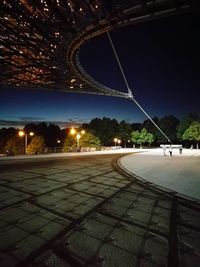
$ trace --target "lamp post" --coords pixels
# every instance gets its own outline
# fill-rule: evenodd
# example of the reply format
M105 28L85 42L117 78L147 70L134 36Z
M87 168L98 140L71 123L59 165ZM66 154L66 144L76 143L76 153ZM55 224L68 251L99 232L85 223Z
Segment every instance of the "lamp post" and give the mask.
M119 140L118 138L117 142L120 147L121 142L120 138Z
M116 150L116 144L118 140L117 138L114 138L115 148Z
M59 139L55 142L57 142L57 145L54 149L55 153L59 151L60 153L60 147L61 141Z
M80 149L80 142L79 141L81 137L82 136L78 133L76 136L77 142L77 150L79 153Z
M78 153L80 150L80 141L81 135L84 135L85 134L85 130L81 130L80 134L79 132L77 132L73 127L70 131L70 134L75 135L76 134L77 148Z
M23 131L19 131L19 136L22 137L24 136L25 140L24 150L24 154L26 154L27 150L28 135L28 134ZM29 133L30 136L34 136L34 133L32 132Z

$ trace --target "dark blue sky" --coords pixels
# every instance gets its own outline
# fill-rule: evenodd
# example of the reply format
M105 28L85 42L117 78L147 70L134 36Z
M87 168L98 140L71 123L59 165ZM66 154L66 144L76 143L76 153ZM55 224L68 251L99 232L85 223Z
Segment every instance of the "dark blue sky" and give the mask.
M180 118L190 112L200 113L199 97L198 97L200 85L200 54L199 50L200 44L199 34L200 24L200 20L199 16L189 15L172 17L125 27L110 33L131 89L135 97L152 117L154 116L163 117L161 116L172 114ZM6 91L1 90L0 97L0 128L3 125L22 125L30 121L44 121L62 124L62 122L77 123L89 122L92 118L105 116L129 122L135 122L142 121L146 118L136 106L129 100L118 98L90 95L75 94L42 90L27 90L11 89ZM81 48L80 56L81 62L88 73L99 81L108 86L123 91L127 91L124 82L106 34L104 34L91 40Z

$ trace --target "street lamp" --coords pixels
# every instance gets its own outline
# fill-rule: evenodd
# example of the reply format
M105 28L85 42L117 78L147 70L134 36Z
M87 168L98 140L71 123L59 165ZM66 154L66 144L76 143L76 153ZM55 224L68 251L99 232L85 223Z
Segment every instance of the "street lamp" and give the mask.
M73 135L76 134L76 130L73 128L71 128L70 133L71 134Z
M77 142L77 151L81 150L80 149L80 142L79 141L81 137L82 136L78 133L76 136Z
M81 130L80 134L79 132L78 132L73 128L71 128L70 133L70 134L75 135L76 134L77 147L77 151L80 151L80 141L81 135L84 135L85 134L85 130Z
M117 142L120 147L121 142L120 138L119 140L118 138Z
M118 140L117 138L114 138L115 148L116 150L116 144Z
M24 148L25 146L24 150L24 154L26 154L27 150L27 144L28 134L23 131L19 131L19 136L22 137L24 136L25 138L25 145ZM32 132L29 133L30 136L34 136L34 133Z

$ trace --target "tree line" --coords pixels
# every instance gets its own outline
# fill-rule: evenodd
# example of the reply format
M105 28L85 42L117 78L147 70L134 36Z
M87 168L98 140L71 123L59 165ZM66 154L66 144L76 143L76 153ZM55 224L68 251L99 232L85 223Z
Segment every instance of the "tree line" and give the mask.
M157 146L163 143L167 143L167 141L163 135L159 132L149 119L146 120L141 123L128 123L123 120L119 122L116 119L104 118L95 118L90 121L90 123L84 124L79 128L75 129L78 134L81 130L85 130L85 134L80 136L78 140L77 136L70 135L70 128L61 129L59 126L52 124L47 125L44 121L38 124L32 123L26 125L23 129L24 133L26 133L27 153L41 153L45 152L45 148L62 148L62 151L73 151L77 149L77 145L82 149L90 148L99 149L103 146L114 146L114 138L121 141L120 146L127 147L146 145L148 146L152 145ZM185 146L189 146L195 144L198 146L200 139L200 118L198 114L189 114L179 121L175 116L171 115L160 118L154 117L153 119L155 122L169 138L174 143L181 143ZM25 152L25 145L24 138L19 138L19 129L11 128L2 128L0 131L0 153L20 154ZM34 133L34 136L29 136L30 131Z

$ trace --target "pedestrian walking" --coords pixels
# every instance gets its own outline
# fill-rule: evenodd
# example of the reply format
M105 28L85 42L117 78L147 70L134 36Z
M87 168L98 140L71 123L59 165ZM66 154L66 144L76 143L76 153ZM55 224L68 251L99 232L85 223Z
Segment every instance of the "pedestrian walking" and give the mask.
M179 147L179 154L182 154L182 147Z
M167 146L163 145L163 155L166 156L166 147Z
M169 148L169 153L172 158L172 156L173 150L171 144Z

